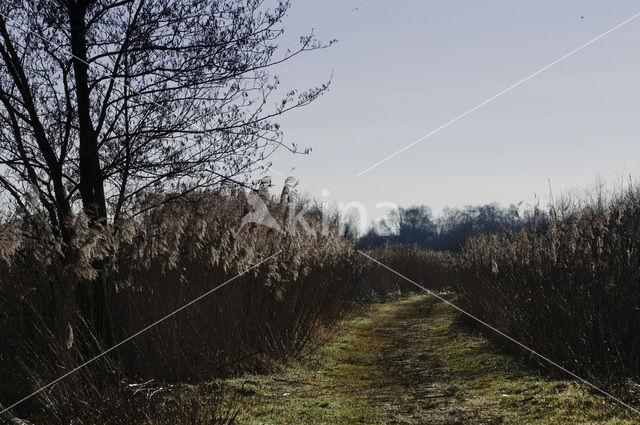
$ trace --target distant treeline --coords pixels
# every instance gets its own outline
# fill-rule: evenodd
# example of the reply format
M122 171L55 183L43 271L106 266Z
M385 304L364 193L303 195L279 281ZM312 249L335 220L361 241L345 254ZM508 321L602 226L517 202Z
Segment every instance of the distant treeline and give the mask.
M514 205L505 208L495 203L478 206L466 206L462 208L445 208L440 217L435 217L429 207L423 205L397 209L371 228L366 234L359 239L359 247L369 249L388 244L415 245L425 248L436 250L460 251L464 242L474 236L491 234L506 231L516 231L528 226L532 220L535 213L529 211L519 212L518 207ZM537 222L544 221L544 217L538 217Z

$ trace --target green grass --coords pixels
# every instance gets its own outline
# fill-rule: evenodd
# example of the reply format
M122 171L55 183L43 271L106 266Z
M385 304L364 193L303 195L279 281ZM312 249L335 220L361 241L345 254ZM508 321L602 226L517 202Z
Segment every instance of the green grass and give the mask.
M473 335L456 325L456 311L431 297L421 296L390 303L373 305L361 317L345 322L333 339L279 373L268 375L249 375L225 381L226 391L240 406L236 424L435 424L636 424L639 418L633 412L587 390L585 386L569 380L551 378L523 366L518 359L500 353L484 338ZM183 396L189 398L188 392L202 393L202 387L185 388Z

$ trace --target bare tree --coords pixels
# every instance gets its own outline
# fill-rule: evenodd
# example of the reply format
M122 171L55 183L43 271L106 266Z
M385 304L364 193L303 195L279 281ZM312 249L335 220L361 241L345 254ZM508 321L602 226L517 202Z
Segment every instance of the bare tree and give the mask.
M412 244L416 243L424 245L434 237L436 230L431 209L423 205L418 206L413 206L406 208L400 208L391 212L387 219L382 224L383 228L390 234L394 235L392 239L396 242L404 244Z
M0 5L0 193L5 205L10 198L22 211L28 211L33 194L47 215L53 231L68 246L74 234L71 217L82 209L95 230L103 231L144 209L135 198L150 190L180 195L229 180L248 185L253 174L266 166L264 161L280 145L296 152L296 145L285 145L276 118L288 111L309 104L327 89L327 84L300 92L293 90L274 100L280 82L272 73L273 67L302 53L326 47L311 34L300 38L301 44L293 50L279 51L277 43L283 33L282 22L289 8L289 1L277 0L270 8L260 0L4 0ZM87 291L79 296L85 315L104 337L106 277L104 271L92 285L78 285L63 277L53 298L62 301L56 320L62 340L72 317L76 291ZM96 270L102 270L103 263L95 263Z
M271 100L279 82L269 69L305 51L326 47L310 35L302 37L300 47L279 54L276 42L283 32L281 25L290 3L283 0L268 9L262 0L8 0L0 6L0 166L0 187L23 208L27 192L34 191L48 214L53 229L68 240L70 230L64 225L78 203L94 224L116 223L124 216L137 213L133 199L148 188L166 188L171 182L174 192L181 193L231 180L246 183L248 178L278 146L283 146L282 133L274 118L290 110L310 103L326 89L326 84L303 92L291 91L273 104Z

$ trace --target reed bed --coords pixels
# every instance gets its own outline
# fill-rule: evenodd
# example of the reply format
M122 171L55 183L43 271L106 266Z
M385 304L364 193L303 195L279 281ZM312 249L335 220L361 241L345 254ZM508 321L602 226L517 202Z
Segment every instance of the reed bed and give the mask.
M31 215L6 218L0 230L0 338L7 342L0 346L3 377L0 381L0 405L7 405L150 324L227 281L224 286L20 406L15 412L52 423L131 423L131 417L169 423L194 422L193 411L167 413L167 406L156 404L152 395L174 382L202 382L244 372L260 372L275 369L333 326L355 301L365 301L421 292L419 288L358 254L337 217L327 220L319 208L300 204L289 190L278 200L261 195L277 226L283 231L253 223L241 224L249 210L245 191L225 187L219 191L194 193L166 202L160 195L148 194L138 200L144 213L122 222L107 232L90 227L81 214L74 221L75 237L69 247L61 244L35 209ZM373 258L433 291L457 291L458 301L466 310L540 353L587 378L608 386L639 378L640 361L640 193L632 188L614 197L599 196L589 202L565 199L545 213L536 210L521 230L474 236L459 253L421 249L417 246L385 245L367 251ZM223 405L223 389L213 386L210 423L232 423L234 415L233 406ZM63 305L74 306L74 321L60 323L58 313ZM290 220L304 207L307 226L298 227ZM251 266L275 254L271 259L243 274ZM77 288L71 294L60 288Z
M566 200L551 208L548 218L519 232L475 237L466 244L459 258L458 277L460 283L457 288L465 305L472 313L496 326L500 330L575 372L600 382L619 383L639 376L640 368L640 195L631 187L625 194L607 198L599 195L592 201Z
M631 396L637 392L637 383L640 376L640 192L631 185L628 189L607 195L600 189L587 196L564 196L546 211L538 209L527 213L526 223L517 231L507 229L491 234L474 236L465 243L459 253L432 251L415 246L385 245L366 252L395 271L432 290L453 290L457 295L456 303L475 316L570 370L623 396ZM366 289L372 293L396 295L422 291L402 278L376 265L365 267ZM489 332L501 346L514 349L503 337Z
M398 244L392 245L388 244L366 251L368 255L400 274L412 280L429 290L440 291L451 291L455 284L456 256L446 251L436 251L421 248L417 245L406 246ZM362 286L358 293L365 295L364 299L371 299L402 296L414 293L424 293L422 289L368 259L361 257L361 261L364 261Z
M220 191L195 193L167 202L150 193L138 201L143 206L160 204L106 232L94 229L78 214L72 246L62 246L38 214L6 220L0 231L0 338L0 359L4 376L0 381L0 403L5 406L65 373L71 365L79 364L271 256L275 256L149 330L22 405L14 412L51 423L116 423L119 419L146 415L139 406L148 405L131 394L132 383L153 382L159 387L172 382L202 382L241 372L270 370L293 356L342 316L356 283L353 242L339 235L338 227L324 224L318 210L305 215L310 231L292 230L289 218L301 209L290 192L279 201L261 195L276 221L285 232L250 223L241 228L242 218L249 211L245 191L226 187ZM58 323L60 305L75 305L74 322ZM59 291L66 279L73 279L75 290L72 294ZM232 415L213 415L222 419L210 423L226 423ZM67 335L62 343L56 335ZM100 298L100 302L82 303Z

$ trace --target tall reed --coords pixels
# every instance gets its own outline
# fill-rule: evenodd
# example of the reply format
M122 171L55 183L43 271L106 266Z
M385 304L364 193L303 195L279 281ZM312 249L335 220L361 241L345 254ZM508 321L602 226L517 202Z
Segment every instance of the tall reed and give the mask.
M280 201L261 195L282 231L251 223L241 228L242 218L249 211L245 191L226 187L219 191L197 192L163 203L104 232L90 227L81 214L76 218L73 246L63 246L36 211L28 216L13 217L0 226L0 338L0 360L4 375L0 382L0 404L7 405L109 347L81 304L90 296L104 296L105 324L114 342L122 340L271 256L277 255L171 317L34 398L19 406L18 413L46 419L49 423L90 423L108 412L138 408L127 401L127 383L153 379L157 382L209 380L238 372L267 370L300 352L305 345L341 317L355 282L353 242L339 235L339 228L325 225L317 211L307 215L308 232L289 220L302 209L289 190ZM59 323L55 314L60 305L76 305L75 322ZM98 274L96 263L106 271L106 291L98 293L90 286ZM77 294L62 294L57 290L65 279L77 280ZM140 206L157 204L166 198L150 193L139 199ZM55 337L62 330L67 337L62 343Z
M609 199L600 196L590 203L564 202L551 208L548 220L521 232L474 237L464 248L460 258L459 274L461 282L458 288L468 309L509 335L574 371L602 381L621 380L640 375L640 196L633 187L625 193Z
M429 290L440 291L450 290L456 285L454 274L456 264L455 255L445 251L437 251L421 248L417 245L408 246L396 244L394 245L384 245L370 250L366 253L381 263ZM361 257L361 261L366 262L363 266L364 276L358 292L365 298L379 298L425 292L422 289L396 274L379 265L373 263L368 259Z

